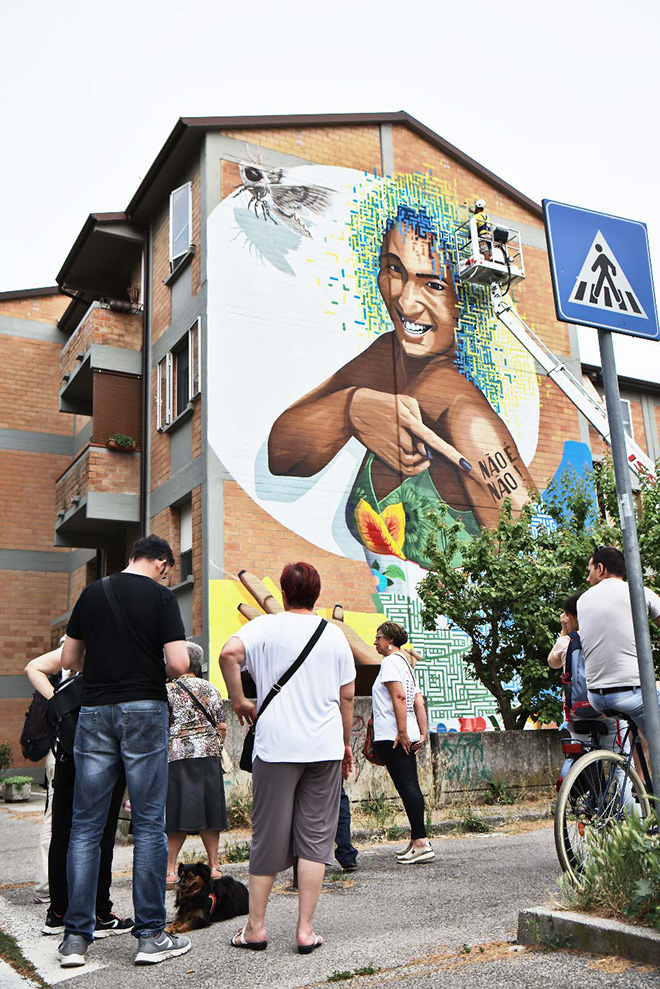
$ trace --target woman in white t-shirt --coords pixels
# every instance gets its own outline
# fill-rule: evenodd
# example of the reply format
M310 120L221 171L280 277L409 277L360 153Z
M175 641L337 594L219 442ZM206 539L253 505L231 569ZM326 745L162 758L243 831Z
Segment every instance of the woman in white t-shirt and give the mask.
M242 724L256 722L253 767L252 834L249 870L250 908L248 922L231 940L233 947L263 950L267 945L265 925L266 906L277 873L290 867L298 859L299 912L296 936L299 954L308 954L324 942L314 931L313 920L326 865L332 863L339 810L342 774L346 779L354 766L350 741L353 716L355 665L346 638L338 627L327 623L310 653L257 720L257 713L272 688L302 652L322 621L313 611L321 589L318 571L306 562L286 565L280 579L285 612L257 617L241 628L224 646L219 661L233 707ZM241 681L241 668L250 673L257 687L257 705L245 698Z
M419 690L411 664L399 649L408 641L407 633L400 625L388 621L378 627L374 645L383 658L379 672L372 689L374 741L381 757L403 802L411 826L411 839L406 849L396 855L401 865L431 861L436 856L426 834L424 798L418 781L416 755L427 738L427 719L423 694Z

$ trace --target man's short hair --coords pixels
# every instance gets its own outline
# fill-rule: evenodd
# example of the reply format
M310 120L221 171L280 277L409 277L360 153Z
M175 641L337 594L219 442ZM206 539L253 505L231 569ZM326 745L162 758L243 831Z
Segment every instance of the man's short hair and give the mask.
M172 568L175 564L175 560L172 549L166 540L153 534L136 540L132 547L128 559L137 561L141 559L145 559L149 561L164 560Z
M590 558L596 568L600 563L608 573L621 578L626 577L626 568L624 555L620 550L612 546L602 546L595 549Z
M280 579L280 585L290 607L299 608L313 609L321 590L321 582L319 573L312 565L302 562L287 564L282 571Z
M186 643L189 659L189 672L198 677L202 677L202 667L204 655L203 648L194 642L188 641Z
M577 604L582 592L578 592L569 596L564 600L563 607L564 612L577 619Z

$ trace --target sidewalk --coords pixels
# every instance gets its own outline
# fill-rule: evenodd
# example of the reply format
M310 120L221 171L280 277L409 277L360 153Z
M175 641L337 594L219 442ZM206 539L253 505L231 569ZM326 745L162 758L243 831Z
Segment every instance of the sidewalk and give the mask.
M193 989L216 989L220 983L237 987L290 989L327 983L334 973L351 973L370 968L382 971L340 981L357 989L400 982L405 989L427 989L451 978L452 988L535 986L546 981L549 970L564 989L583 989L586 980L594 978L593 957L571 953L543 953L513 947L519 909L544 902L555 887L558 870L549 822L525 823L521 828L475 837L442 837L434 839L436 861L409 867L397 865L393 853L398 844L384 843L360 846L359 871L349 876L329 871L317 914L318 931L326 937L324 947L307 957L295 953L296 898L289 889L290 873L278 879L268 918L269 949L264 953L240 952L229 946L229 938L241 921L217 924L206 930L192 933L193 949L187 956L145 970L133 967L135 943L130 935L106 939L90 947L89 963L80 970L61 970L56 961L57 938L46 938L37 933L46 910L32 903L32 871L39 828L38 803L20 813L14 805L0 805L0 927L19 939L24 954L34 962L48 985L82 978L84 989L134 989L188 985ZM131 914L131 846L116 846L114 892L116 911ZM656 977L631 966L622 981L608 975L611 986L648 987ZM239 879L247 880L247 863L238 863L225 869ZM168 908L174 903L169 893Z

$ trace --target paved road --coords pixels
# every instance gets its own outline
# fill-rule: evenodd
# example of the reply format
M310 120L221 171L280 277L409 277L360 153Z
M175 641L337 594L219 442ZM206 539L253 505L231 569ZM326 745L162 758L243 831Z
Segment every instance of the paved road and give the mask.
M318 912L318 930L326 936L325 946L310 956L299 956L294 949L296 899L287 887L287 875L277 886L268 918L269 948L265 953L240 952L227 944L237 922L223 923L193 934L193 949L187 956L147 969L132 966L135 942L129 935L107 939L90 948L88 965L82 970L64 971L54 962L57 940L37 934L45 910L32 904L31 877L39 821L36 816L20 820L0 804L0 888L0 926L20 939L24 952L33 960L49 984L72 979L84 989L143 989L167 986L216 989L220 986L289 989L325 985L334 972L352 972L369 966L382 970L377 975L350 979L341 984L362 989L399 983L407 989L430 989L451 979L452 989L524 987L550 983L566 989L581 989L599 973L608 980L608 988L660 985L660 974L629 966L620 974L601 968L605 962L573 953L514 950L518 909L546 902L555 887L558 872L550 830L547 825L520 833L436 840L437 861L417 866L399 867L393 856L395 846L383 845L361 850L359 871L347 879L328 877ZM117 910L130 914L130 847L117 848L114 890ZM247 868L243 863L230 868L236 878L246 878Z

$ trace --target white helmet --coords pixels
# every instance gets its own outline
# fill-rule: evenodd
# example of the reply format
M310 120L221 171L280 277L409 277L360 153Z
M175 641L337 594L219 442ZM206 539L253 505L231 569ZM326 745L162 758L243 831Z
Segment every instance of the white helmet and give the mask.
M483 199L477 199L474 204L475 208L481 209L485 208L486 204L485 200Z

